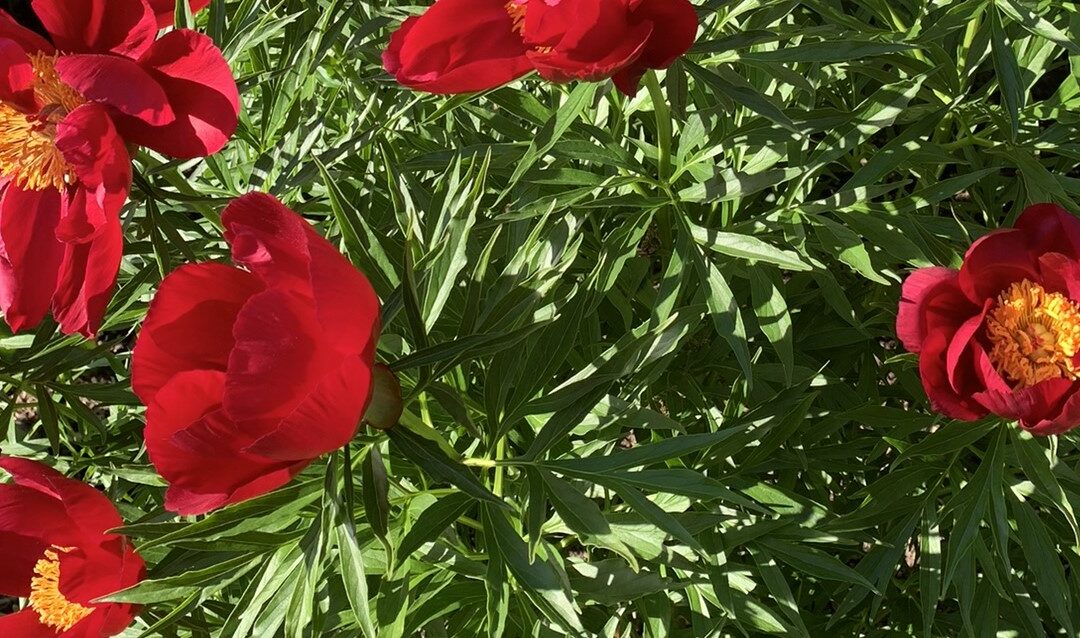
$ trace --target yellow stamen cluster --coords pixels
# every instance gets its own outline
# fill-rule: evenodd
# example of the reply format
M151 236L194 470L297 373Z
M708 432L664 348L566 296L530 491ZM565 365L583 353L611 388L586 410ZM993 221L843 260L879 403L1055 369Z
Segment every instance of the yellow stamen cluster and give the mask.
M1059 293L1047 291L1037 284L1025 280L1013 284L999 295L997 304L987 316L987 335L992 345L989 356L996 369L1019 389L1029 387L1048 379L1063 378L1074 380L1080 377L1074 360L1080 347L1080 310L1076 302Z
M42 53L29 55L35 76L32 87L35 99L41 109L36 113L25 113L8 103L0 102L0 175L11 178L20 187L29 190L59 189L74 181L72 171L55 145L56 125L67 113L85 103L85 99L69 86L63 83L55 69L56 56Z
M526 11L526 7L524 3L519 3L514 0L509 0L505 5L505 10L511 18L513 22L512 29L516 32L521 33L524 26Z
M45 551L43 559L38 560L34 568L35 577L31 579L30 607L37 612L42 623L61 632L67 631L93 612L93 609L68 600L59 590L60 575L60 557L58 552L69 552L70 548L55 547Z

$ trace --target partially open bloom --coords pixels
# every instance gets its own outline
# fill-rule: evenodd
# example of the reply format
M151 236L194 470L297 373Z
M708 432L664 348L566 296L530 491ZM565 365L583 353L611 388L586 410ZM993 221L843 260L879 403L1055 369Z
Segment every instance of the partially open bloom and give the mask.
M994 231L976 241L968 250L961 269L925 268L915 271L905 280L897 321L897 333L907 350L918 354L920 377L934 409L952 418L974 421L990 413L1019 421L1022 427L1038 435L1061 433L1080 425L1080 219L1053 204L1038 204L1025 210L1013 228Z
M169 483L165 507L182 515L200 513L261 495L284 484L316 458L342 446L353 437L372 392L372 370L380 323L378 299L366 278L298 215L269 195L254 193L236 199L223 212L222 221L236 267L218 263L186 264L166 277L152 302L133 354L132 388L147 406L145 438L151 462Z
M127 604L94 604L94 600L134 585L145 577L144 563L126 537L106 531L124 525L120 515L106 496L90 486L68 478L40 463L24 459L0 457L0 468L12 476L14 483L0 484L0 588L1 594L27 599L27 607L16 613L0 617L0 636L15 638L103 638L119 634L131 624L137 609Z
M421 16L408 18L394 34L383 56L384 67L400 83L411 88L438 94L466 93L494 88L535 70L544 78L558 83L574 80L594 81L611 78L623 93L633 95L645 70L667 68L693 44L699 22L694 9L688 0L439 0Z
M51 309L63 332L91 336L97 331L112 292L123 251L119 214L132 183L129 149L141 145L180 159L203 156L219 151L237 127L238 93L228 65L210 38L189 30L174 30L158 39L158 19L147 0L33 0L32 7L49 37L41 37L0 10L0 309L13 331L36 326Z

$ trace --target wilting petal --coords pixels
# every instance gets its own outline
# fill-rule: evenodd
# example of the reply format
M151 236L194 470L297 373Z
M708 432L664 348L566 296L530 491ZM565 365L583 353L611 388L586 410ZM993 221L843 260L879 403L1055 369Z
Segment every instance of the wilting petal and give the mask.
M314 302L317 316L326 336L343 352L356 354L366 352L378 337L379 323L379 301L369 281L327 241L298 215L270 196L252 192L233 201L222 214L222 221L236 262L249 267L272 286L311 296ZM369 359L373 364L373 351Z
M498 87L526 74L533 69L526 55L527 48L506 8L507 0L439 0L422 15L406 20L392 36L388 47L383 54L383 67L403 85L428 92L445 94L474 92Z
M210 37L182 28L160 38L137 62L164 90L176 120L162 126L153 126L140 119L123 115L117 115L117 125L125 139L174 157L185 158L205 156L215 153L225 145L236 128L239 109L239 96L230 68Z
M285 483L306 464L281 463L259 458L241 451L250 441L246 432L238 428L221 408L225 374L217 371L189 371L178 375L156 395L155 400L148 406L146 436L147 446L152 461L158 471L171 483L165 500L167 509L184 515L203 513L230 503L269 491Z
M113 291L123 252L123 240L119 218L115 216L107 216L103 227L91 242L77 244L66 244L53 301L53 313L64 334L81 334L89 338L95 335L100 326ZM86 197L85 191L78 190L75 197ZM79 200L72 205L80 205Z
M33 0L32 4L35 12L50 35L54 44L62 51L74 53L103 53L110 52L131 57L139 57L153 43L158 30L156 19L146 0Z
M87 535L99 535L110 529L122 526L123 522L112 502L100 491L80 481L70 479L50 467L38 462L14 457L0 457L0 467L11 474L17 485L27 487L58 500L69 518Z
M55 230L60 221L61 195L57 190L27 191L10 182L0 193L0 308L13 332L36 326L48 312L57 284L57 279L65 249L63 244L56 239Z
M132 366L132 386L137 395L146 403L151 402L158 391L173 377L183 371L204 369L225 372L233 345L232 327L240 310L250 297L264 289L261 281L250 273L223 264L205 263L185 265L170 274L160 285L143 325L135 347Z
M34 74L33 68L25 51L17 42L0 36L0 69L4 70L0 75L0 101L11 103L29 112L35 110L35 100L32 85Z
M130 158L124 142L115 129L104 107L94 102L79 107L67 115L57 126L56 145L79 179L78 186L62 211L61 221L57 229L57 237L60 241L81 243L89 241L109 227L108 220L118 218L127 197L132 177Z
M88 54L60 56L56 61L55 68L61 79L89 100L109 105L121 113L140 120L151 126L162 126L175 121L176 117L163 88L138 63L128 58L112 55Z
M165 28L174 25L175 8L178 3L174 0L148 0L155 14L159 28ZM210 0L189 0L191 13L195 13L203 9L210 4Z
M315 388L275 430L258 439L245 450L254 454L278 460L293 461L312 459L342 447L353 438L371 393L371 364L363 362L357 357L347 357L339 367L324 377Z

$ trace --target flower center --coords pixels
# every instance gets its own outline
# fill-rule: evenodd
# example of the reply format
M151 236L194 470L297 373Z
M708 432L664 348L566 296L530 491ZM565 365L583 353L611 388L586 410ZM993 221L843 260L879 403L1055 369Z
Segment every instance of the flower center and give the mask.
M68 600L59 590L60 566L59 552L69 552L70 548L54 547L44 552L44 557L35 563L34 572L36 576L32 578L29 604L38 614L42 623L61 632L67 631L93 612L93 609Z
M520 34L523 30L526 11L526 6L524 2L519 3L515 0L510 0L504 5L506 11L513 21L512 29L516 32Z
M56 55L36 53L29 56L35 75L32 86L35 99L40 108L37 113L27 114L7 102L0 102L0 175L11 178L19 187L29 190L59 189L74 181L74 175L55 143L56 125L72 110L85 103L85 99L71 87L63 83L55 69Z
M1013 284L999 296L997 304L987 316L987 334L992 346L989 356L996 369L1020 388L1026 388L1048 379L1063 378L1074 380L1080 377L1080 373L1074 360L1080 347L1080 308L1077 303L1059 293L1049 293L1037 284L1026 280Z

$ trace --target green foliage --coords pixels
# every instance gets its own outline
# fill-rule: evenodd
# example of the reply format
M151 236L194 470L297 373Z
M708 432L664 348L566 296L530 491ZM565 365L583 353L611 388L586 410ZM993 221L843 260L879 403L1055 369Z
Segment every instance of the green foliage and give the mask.
M1080 12L1074 2L1033 0L708 0L698 6L703 28L693 52L627 99L606 84L554 86L531 79L481 95L443 98L410 94L385 77L378 58L392 27L420 7L365 2L217 0L195 22L220 44L237 73L246 106L236 140L215 157L178 163L142 152L124 223L128 240L120 287L98 342L61 337L50 323L32 334L0 337L3 451L42 459L108 490L151 569L150 580L113 598L146 604L142 618L125 636L257 637L412 636L1072 636L1080 629L1080 480L1077 435L1035 440L1003 422L951 423L929 411L913 361L893 340L899 282L910 267L956 264L973 237L1010 222L1027 203L1053 200L1079 213ZM302 212L369 276L384 303L380 355L401 377L407 408L398 429L359 434L349 448L313 465L283 490L199 519L174 520L162 507L163 491L141 444L143 411L129 389L130 348L156 282L182 262L226 259L217 217L227 199L252 189L267 190Z

